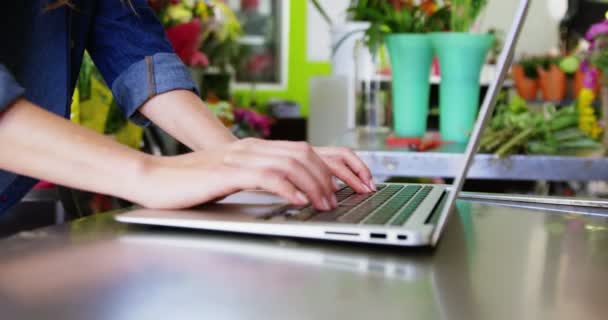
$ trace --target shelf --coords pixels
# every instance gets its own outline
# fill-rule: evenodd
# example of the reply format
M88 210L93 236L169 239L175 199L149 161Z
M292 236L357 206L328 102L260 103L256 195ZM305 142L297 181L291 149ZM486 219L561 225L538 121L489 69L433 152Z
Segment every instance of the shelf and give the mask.
M375 176L424 177L433 177L454 178L458 173L463 156L465 145L459 144L446 145L436 150L425 152L414 152L404 148L388 148L384 142L386 135L380 134L362 136L354 132L349 132L338 141L338 145L350 147L366 162ZM489 154L477 154L467 178L480 179L517 180L578 181L593 181L608 180L608 158L602 157L547 156L541 155L516 155L501 159Z

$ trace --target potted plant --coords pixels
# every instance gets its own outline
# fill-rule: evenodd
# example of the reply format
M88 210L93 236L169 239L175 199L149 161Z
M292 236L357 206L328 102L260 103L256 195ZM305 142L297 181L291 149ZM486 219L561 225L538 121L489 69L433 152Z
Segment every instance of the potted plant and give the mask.
M434 48L439 60L441 80L440 91L440 132L443 140L458 142L467 142L475 121L479 105L480 85L479 81L482 67L486 59L488 52L494 41L494 37L491 33L482 34L469 32L476 19L487 4L487 0L453 0L449 2L450 22L450 32L438 32L431 35Z
M527 57L522 59L512 67L512 74L516 90L519 96L528 101L532 101L537 99L539 86L538 75L538 69L537 69L539 61L537 57Z
M559 57L546 56L540 58L540 62L537 68L538 78L543 100L553 102L561 102L565 98L567 91L567 77L565 72L560 67L561 58Z
M348 9L356 19L369 21L370 25L366 32L365 43L372 51L376 50L385 42L388 48L392 71L393 126L396 136L419 137L425 135L429 108L430 86L429 82L433 53L429 32L443 30L447 27L447 9L441 6L432 0L425 0L417 6L410 1L360 0Z

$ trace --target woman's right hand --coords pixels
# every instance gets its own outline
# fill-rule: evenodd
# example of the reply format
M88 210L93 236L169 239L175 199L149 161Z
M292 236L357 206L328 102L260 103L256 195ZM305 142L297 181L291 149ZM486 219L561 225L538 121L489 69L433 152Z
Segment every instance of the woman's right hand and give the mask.
M310 203L318 210L330 210L338 206L334 193L337 189L332 173L323 160L318 156L310 145L305 143L243 139L221 147L174 157L150 158L142 167L133 183L132 194L126 198L147 207L165 209L185 208L219 199L242 190L262 189L280 196L295 205L304 205Z

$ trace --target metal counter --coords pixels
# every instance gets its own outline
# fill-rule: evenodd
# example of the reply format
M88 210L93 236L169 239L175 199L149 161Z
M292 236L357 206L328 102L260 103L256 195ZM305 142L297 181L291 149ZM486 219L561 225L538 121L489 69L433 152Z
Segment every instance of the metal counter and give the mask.
M386 134L361 135L353 131L346 134L336 141L337 145L346 146L354 149L361 158L365 161L376 176L427 177L454 177L460 168L461 161L466 146L462 144L450 144L428 152L412 152L405 148L392 148L385 145ZM568 181L576 180L581 181L595 181L608 180L608 158L604 157L545 156L517 155L502 159L489 154L478 154L467 177L474 179L527 180Z
M394 249L333 243L127 226L115 222L110 214L95 216L66 225L29 232L0 242L0 307L3 319L271 319L547 319L608 319L608 217L554 213L461 201L439 245L435 250Z

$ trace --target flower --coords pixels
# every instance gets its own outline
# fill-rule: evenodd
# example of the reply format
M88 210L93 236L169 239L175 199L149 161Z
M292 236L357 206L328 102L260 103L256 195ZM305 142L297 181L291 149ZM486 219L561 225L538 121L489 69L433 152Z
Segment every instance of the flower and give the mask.
M191 20L193 16L192 10L191 10L185 5L181 3L177 3L179 4L170 4L167 10L167 14L170 19L178 23L185 23Z
M593 42L598 36L603 35L607 35L608 33L608 19L603 21L595 24L590 27L585 36L586 40Z
M241 125L247 127L252 130L254 135L256 132L263 137L268 137L270 133L272 122L271 118L265 115L259 113L254 110L250 109L240 108L234 108L234 118L237 125Z
M583 84L585 88L587 88L592 89L597 87L598 83L599 74L599 70L591 65L588 61L583 61L580 66L580 68L584 75L583 80Z
M592 105L595 98L595 94L591 88L583 88L578 98L577 105L579 116L579 129L589 136L595 139L599 137L603 133L603 128L599 124L599 122Z
M439 8L439 7L434 0L425 0L420 4L419 8L429 16L433 15Z
M193 19L192 21L176 25L171 27L166 30L167 37L173 46L176 53L186 65L205 67L209 65L209 61L206 55L199 51L198 48L200 44L201 24L198 19Z

